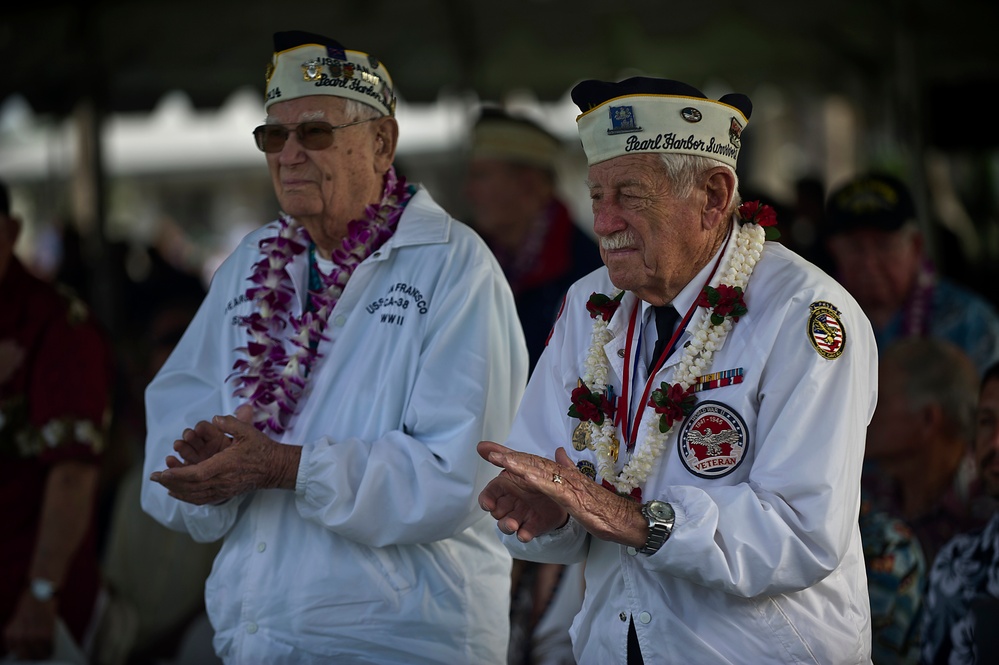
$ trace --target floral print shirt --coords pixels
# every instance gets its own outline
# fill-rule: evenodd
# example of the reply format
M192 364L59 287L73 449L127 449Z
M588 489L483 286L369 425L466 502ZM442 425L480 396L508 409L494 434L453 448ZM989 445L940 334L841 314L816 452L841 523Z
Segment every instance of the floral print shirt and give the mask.
M979 608L992 606L992 613L999 599L999 512L981 530L956 536L941 550L931 570L925 604L921 657L923 663L934 665L941 663L952 665L984 663L985 654L979 652L983 643L988 639L994 642L995 624L984 630L983 613Z

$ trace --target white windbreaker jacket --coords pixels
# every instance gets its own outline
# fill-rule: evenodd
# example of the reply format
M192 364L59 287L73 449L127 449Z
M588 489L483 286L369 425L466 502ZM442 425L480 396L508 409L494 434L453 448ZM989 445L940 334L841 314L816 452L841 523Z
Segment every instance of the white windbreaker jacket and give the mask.
M664 452L653 466L641 497L671 502L676 515L672 536L654 556L636 554L634 549L592 538L574 521L525 545L512 536L503 539L514 556L542 561L571 562L585 560L586 594L571 631L578 663L625 663L628 623L633 619L646 663L742 664L787 663L866 663L870 661L870 620L865 568L858 523L860 479L866 429L876 402L877 355L870 324L852 297L830 277L780 245L768 242L745 291L748 313L736 323L706 372L722 374L717 383L697 393L695 412L673 426ZM564 309L530 382L507 445L551 458L561 445L589 476L598 468L595 451L573 447L573 433L580 420L567 416L571 394L583 372L593 327L585 305L591 293L615 294L604 268L578 281L569 291ZM630 315L642 302L627 292L608 326L615 337L603 348L610 365L608 381L621 396L627 343ZM673 301L681 315L694 303L714 264L714 259ZM690 334L686 332L656 377L654 387L671 380ZM638 400L648 371L637 362L635 388ZM642 408L639 443L656 412ZM621 449L617 472L629 458L620 425ZM839 326L839 341L827 342L829 328ZM631 349L638 346L641 325L635 326ZM731 241L719 251L732 252ZM711 439L721 446L710 452Z
M480 238L449 216L421 189L408 203L393 238L356 268L334 310L307 388L283 442L303 446L296 490L261 490L215 506L194 506L170 498L160 484L143 481L142 507L166 526L189 533L197 542L225 539L207 584L206 599L218 653L229 663L506 663L510 557L497 538L491 518L478 507L477 495L497 471L475 453L478 440L505 438L526 382L527 354L511 292L500 268ZM235 319L250 314L252 304L244 296L261 237L274 233L274 224L249 234L216 273L208 295L179 345L145 392L148 424L145 476L161 468L184 429L217 414L231 414L240 405L227 378L248 335ZM296 290L295 314L301 314L307 289L307 257L303 252L287 267Z

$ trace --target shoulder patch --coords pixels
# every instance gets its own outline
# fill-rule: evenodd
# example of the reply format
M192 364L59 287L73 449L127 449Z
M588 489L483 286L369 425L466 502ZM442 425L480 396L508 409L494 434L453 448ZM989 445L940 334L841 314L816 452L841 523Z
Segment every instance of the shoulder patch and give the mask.
M809 306L810 310L807 325L807 332L811 343L820 356L831 360L840 357L845 349L846 341L846 331L843 324L840 311L831 303L823 301L816 301Z
M726 404L713 401L700 402L687 418L679 435L677 444L679 456L687 470L696 476L708 479L723 477L733 472L742 462L749 444L748 430L741 416Z

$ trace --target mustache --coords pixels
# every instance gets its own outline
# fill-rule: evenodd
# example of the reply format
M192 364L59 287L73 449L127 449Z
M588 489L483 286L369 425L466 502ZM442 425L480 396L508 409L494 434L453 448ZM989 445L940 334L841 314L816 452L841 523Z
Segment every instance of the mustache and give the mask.
M635 243L635 237L633 232L629 229L625 229L606 236L601 236L599 240L600 247L605 250L615 250L625 248L631 246Z

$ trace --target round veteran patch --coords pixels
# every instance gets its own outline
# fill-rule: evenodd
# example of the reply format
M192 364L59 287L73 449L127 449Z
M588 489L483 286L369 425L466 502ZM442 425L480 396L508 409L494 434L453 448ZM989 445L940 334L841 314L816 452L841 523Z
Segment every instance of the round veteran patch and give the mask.
M686 420L678 438L678 451L680 459L690 472L701 478L719 478L728 475L741 464L748 446L748 435L746 426L741 416L728 406L719 402L705 401L698 404Z
M846 341L846 333L839 310L829 302L821 301L816 301L809 306L810 310L807 326L810 342L818 353L826 359L836 359L844 352Z

